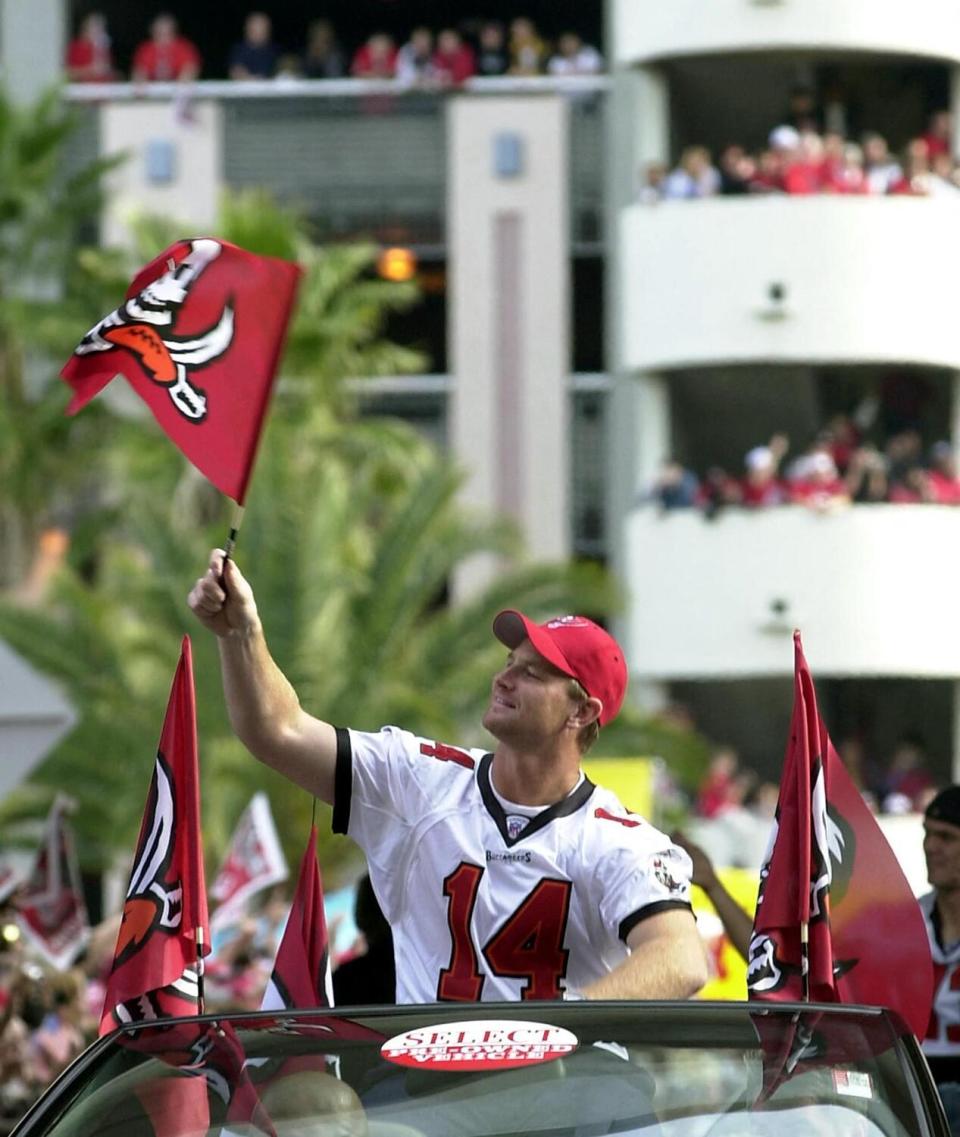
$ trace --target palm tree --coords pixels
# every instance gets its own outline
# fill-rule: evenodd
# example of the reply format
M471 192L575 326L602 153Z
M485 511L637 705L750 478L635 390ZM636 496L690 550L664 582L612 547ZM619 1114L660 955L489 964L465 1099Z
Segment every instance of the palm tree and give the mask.
M63 395L46 367L47 352L64 359L91 314L89 280L76 289L85 273L75 242L79 226L95 218L101 198L101 178L116 160L94 161L65 175L64 149L74 128L73 118L53 91L28 108L16 105L0 92L0 590L20 582L32 560L39 532L48 525L67 499L83 493L94 466L94 419L75 423L62 417Z
M460 610L438 603L446 580L463 557L478 550L515 553L516 539L502 524L476 525L458 513L455 497L459 476L400 424L346 426L270 430L255 481L238 554L256 589L272 651L310 709L341 722L371 729L392 720L430 736L477 742L479 712L501 650L489 632L493 613L508 602L544 612L580 605L599 612L611 603L611 586L596 570L574 566L528 567L504 574L495 587ZM61 575L43 611L0 606L0 635L44 671L65 683L83 714L81 724L32 779L52 791L66 783L81 806L75 818L83 858L91 867L132 846L180 635L196 630L183 600L214 536L176 526L168 500L127 510L123 535L103 543L96 581L85 582L69 570ZM195 668L200 724L207 848L217 858L241 809L257 787L269 791L291 860L299 854L312 804L305 794L253 762L233 738L225 717L214 645L202 631L195 638ZM349 855L348 846L333 839L323 850L327 866Z
M238 555L255 585L274 653L311 708L338 721L373 727L391 719L433 736L476 739L478 714L499 650L488 630L491 615L507 601L545 612L578 605L600 613L612 603L611 584L595 569L572 566L528 566L505 573L493 588L461 609L441 603L446 582L461 559L480 550L515 559L520 551L516 535L503 523L468 520L456 507L459 474L406 424L358 417L353 390L343 378L423 369L419 355L382 339L384 314L413 300L415 291L374 279L372 247L313 248L298 220L255 195L242 195L226 205L220 234L254 251L296 256L306 268L284 367L250 493ZM112 422L104 485L90 533L75 540L70 563L39 610L0 605L0 635L40 668L65 684L82 713L82 723L35 774L30 788L68 785L80 806L74 819L85 865L102 868L120 850L132 849L179 638L196 627L185 608L184 595L204 564L207 549L224 534L224 503L146 421ZM255 788L268 788L292 860L299 854L312 804L302 792L254 763L233 738L225 718L214 646L200 633L195 648L208 853L219 858L236 818ZM151 257L174 233L152 220L141 227ZM352 854L346 842L332 840L323 853L327 865ZM14 794L5 811L28 807Z

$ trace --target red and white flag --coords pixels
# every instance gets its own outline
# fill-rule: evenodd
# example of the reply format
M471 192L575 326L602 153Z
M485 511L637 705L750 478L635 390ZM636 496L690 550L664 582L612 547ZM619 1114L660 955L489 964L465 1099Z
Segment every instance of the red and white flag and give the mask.
M83 338L60 373L75 391L67 412L76 413L118 374L124 375L150 409L162 429L193 464L227 495L243 503L295 296L300 270L294 263L252 254L229 243L207 238L177 241L141 270L128 288L124 304L96 324Z
M262 792L257 792L240 818L230 842L226 857L211 887L210 896L218 905L211 915L211 925L215 928L231 923L242 914L250 897L259 891L289 878L289 869L282 850L267 795Z
M313 824L301 863L295 892L284 932L278 948L273 970L261 1004L261 1010L302 1009L333 1006L332 983L328 937L321 877L317 859L317 827Z
M202 857L195 699L190 638L186 635L171 690L140 832L100 1025L100 1035L122 1024L198 1013L203 955L209 951L209 926Z
M795 633L794 705L775 822L763 865L747 973L748 994L753 999L782 1001L803 1000L880 1005L896 1010L916 1036L923 1038L930 1012L933 978L929 946L920 908L893 852L834 749L818 711L812 678L805 659L799 633ZM808 947L802 945L802 928L808 928Z
M43 841L37 853L31 872L15 902L19 924L26 938L50 965L61 970L68 968L85 946L89 938L90 930L72 829L67 819L70 803L64 795L57 795L46 821Z

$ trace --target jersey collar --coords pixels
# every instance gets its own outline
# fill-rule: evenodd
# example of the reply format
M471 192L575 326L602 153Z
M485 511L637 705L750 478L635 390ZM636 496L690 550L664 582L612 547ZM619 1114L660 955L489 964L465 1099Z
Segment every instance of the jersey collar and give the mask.
M596 788L587 776L574 791L561 801L545 808L532 818L516 837L510 838L508 831L506 813L493 790L491 782L492 753L487 753L481 758L477 771L477 780L483 804L496 824L506 846L511 847L544 828L557 818L568 816L582 807Z

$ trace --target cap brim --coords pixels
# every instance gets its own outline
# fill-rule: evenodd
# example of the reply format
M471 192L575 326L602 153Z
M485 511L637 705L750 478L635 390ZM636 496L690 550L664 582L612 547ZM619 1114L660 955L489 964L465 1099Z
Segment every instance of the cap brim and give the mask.
M515 610L503 610L495 617L493 623L493 632L497 639L512 650L528 639L533 647L540 655L564 674L575 677L567 660L546 631L523 614Z

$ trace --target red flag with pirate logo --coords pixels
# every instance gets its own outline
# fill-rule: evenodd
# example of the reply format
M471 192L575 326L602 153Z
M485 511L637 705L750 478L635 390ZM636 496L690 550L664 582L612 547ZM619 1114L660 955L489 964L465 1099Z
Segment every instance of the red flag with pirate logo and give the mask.
M209 930L201 844L200 809L195 702L190 638L185 636L172 686L141 827L100 1024L101 1035L122 1024L198 1013L202 955L209 950Z
M140 271L129 287L124 303L87 332L60 374L75 390L67 412L76 413L119 373L125 376L169 437L201 472L227 495L243 503L293 303L300 270L297 264L252 254L226 242L203 238L176 242Z
M333 1006L328 932L326 924L322 884L317 858L317 827L313 824L301 863L294 897L271 975L261 1005L261 1010L302 1009Z
M71 802L63 795L57 795L46 823L44 837L23 890L14 901L19 923L28 940L50 965L60 970L68 968L86 945L90 931L72 828L66 818Z
M239 918L251 896L265 888L288 879L289 872L276 829L267 795L261 791L255 794L237 824L224 861L211 886L211 896L218 904L211 917L211 924L215 929Z
M920 908L890 846L834 749L818 711L815 691L798 632L795 636L794 704L776 817L763 865L747 975L749 997L780 1001L809 998L817 1001L884 1005L897 1011L915 1034L922 1039L930 1012L933 979L929 946ZM808 926L809 938L806 953L801 942L801 927Z

